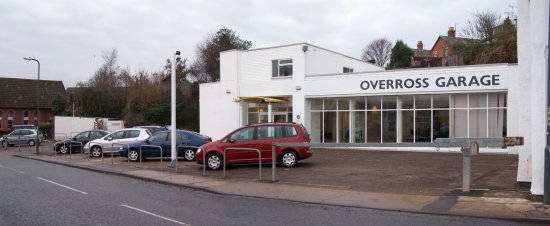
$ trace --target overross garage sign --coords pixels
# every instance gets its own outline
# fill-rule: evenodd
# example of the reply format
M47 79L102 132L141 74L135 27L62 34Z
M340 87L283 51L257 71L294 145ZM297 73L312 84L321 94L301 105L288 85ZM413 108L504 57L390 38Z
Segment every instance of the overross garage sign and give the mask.
M441 88L468 87L479 87L500 86L500 74L493 74L495 75L469 76L443 77L431 78L401 79L390 79L368 80L362 81L359 85L362 90L384 90L401 89L424 88L429 88L433 86Z
M405 73L401 71L387 71L361 74L361 73L324 76L307 76L303 86L304 96L362 96L366 94L380 95L401 94L409 94L434 92L441 93L466 92L508 91L508 70L510 67L506 66L491 66L488 70L472 69L467 68L460 70L456 70L445 73L444 70L438 71L434 71L434 69L409 71Z

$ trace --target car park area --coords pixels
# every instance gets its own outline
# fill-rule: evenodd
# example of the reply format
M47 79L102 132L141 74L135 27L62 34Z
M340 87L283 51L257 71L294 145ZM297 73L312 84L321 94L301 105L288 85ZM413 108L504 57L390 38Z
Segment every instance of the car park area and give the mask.
M313 149L313 156L291 168L285 168L278 164L276 170L277 183L301 185L324 188L332 188L342 190L391 193L396 194L429 195L445 195L459 193L462 183L462 153L428 152L414 152L380 151L348 149ZM517 155L499 154L482 154L472 157L472 194L493 197L526 197L529 193L528 188L520 187L516 181ZM144 169L175 174L176 169L169 168L170 158L164 158L162 164L159 158L148 158L141 162L131 162L125 157L106 155L101 158L90 158L87 154L75 153L63 155L54 153L51 147L42 144L40 155L51 156L60 159L69 160L82 164L97 164L119 168L140 170ZM246 164L227 166L226 179L244 181L258 181L258 164ZM178 174L211 178L222 178L222 171L205 170L207 175L203 176L203 167L193 161L186 161L181 156L178 160ZM1 148L1 152L11 152L22 155L33 155L35 148L26 146ZM262 164L262 178L271 178L271 164Z

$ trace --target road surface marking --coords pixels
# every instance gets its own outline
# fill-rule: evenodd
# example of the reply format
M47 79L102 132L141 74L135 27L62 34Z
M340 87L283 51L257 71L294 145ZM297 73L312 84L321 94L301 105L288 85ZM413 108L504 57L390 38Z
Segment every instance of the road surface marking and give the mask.
M5 169L11 170L17 172L21 174L24 174L24 172L18 170L8 167L1 165L0 164L0 168L7 168Z
M85 195L88 195L88 193L72 188L68 186L63 185L49 180L39 177L36 178L39 179L49 183L51 183L58 186L68 189L81 193Z
M143 210L133 207L123 204L120 205L122 206L131 209L147 214L163 219L169 221L182 225L191 226L191 225L181 222L165 217L159 215Z

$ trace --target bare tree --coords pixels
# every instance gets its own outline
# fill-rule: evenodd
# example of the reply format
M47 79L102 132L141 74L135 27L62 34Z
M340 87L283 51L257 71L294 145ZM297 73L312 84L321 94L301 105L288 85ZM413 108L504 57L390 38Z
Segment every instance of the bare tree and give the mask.
M493 28L497 26L502 17L495 12L491 11L479 11L472 14L473 18L467 21L466 27L462 30L461 34L463 37L473 39L485 41L491 41L493 38Z
M95 87L99 88L108 89L119 86L121 83L118 78L118 75L120 71L120 67L119 67L117 62L118 58L118 49L112 49L111 51L107 51L103 52L102 58L104 59L104 63L96 71L93 77L89 79L85 86L91 87Z
M390 59L391 53L393 46L392 42L388 38L384 37L385 38L380 38L372 41L363 49L363 53L361 59L364 61L369 62L374 61L375 64L379 66L384 67Z

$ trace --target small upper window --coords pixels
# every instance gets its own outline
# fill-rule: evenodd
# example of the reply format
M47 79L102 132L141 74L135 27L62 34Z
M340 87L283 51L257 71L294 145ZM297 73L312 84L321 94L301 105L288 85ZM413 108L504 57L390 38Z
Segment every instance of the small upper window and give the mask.
M343 73L350 73L354 72L354 69L352 68L347 67L343 67Z
M273 60L272 63L272 77L285 77L292 76L293 74L293 70L292 59L281 59L279 60Z

